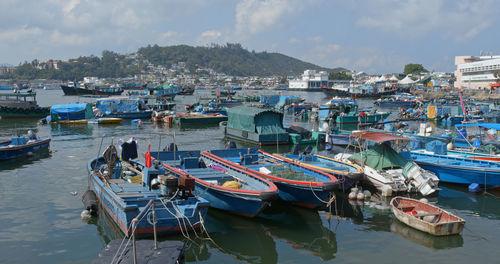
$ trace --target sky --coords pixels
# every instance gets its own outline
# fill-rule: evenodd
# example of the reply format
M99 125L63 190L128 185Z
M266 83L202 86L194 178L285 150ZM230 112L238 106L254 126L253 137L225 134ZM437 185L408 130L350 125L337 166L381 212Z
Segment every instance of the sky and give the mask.
M247 50L277 52L328 68L341 67L372 74L402 72L406 63L419 63L429 70L450 72L455 70L454 57L461 55L500 54L499 15L500 1L495 0L321 0L98 0L0 0L0 64L6 63L16 65L25 61L56 59L64 60L91 55L101 56L103 49L123 53L131 53L148 44L166 46L182 44L204 46L212 44L239 43Z

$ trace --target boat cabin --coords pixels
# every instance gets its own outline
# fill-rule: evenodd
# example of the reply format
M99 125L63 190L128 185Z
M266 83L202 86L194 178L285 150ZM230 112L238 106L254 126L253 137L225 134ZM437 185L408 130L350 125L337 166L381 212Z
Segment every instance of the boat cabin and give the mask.
M0 93L0 107L5 107L26 108L36 108L37 106L36 97L36 93L16 93L10 92L12 93Z

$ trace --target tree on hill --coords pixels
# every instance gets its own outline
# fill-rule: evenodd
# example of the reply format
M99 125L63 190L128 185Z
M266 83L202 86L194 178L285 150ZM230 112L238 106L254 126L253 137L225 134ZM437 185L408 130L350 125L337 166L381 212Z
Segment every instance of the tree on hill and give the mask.
M340 72L330 72L329 75L328 74L330 80L351 80L353 79L352 76L343 71L338 71Z
M493 74L496 79L495 81L498 83L500 83L500 70L497 70L493 71Z
M421 65L423 64L415 64L409 63L411 64L406 64L403 71L404 74L415 74L423 72L429 72Z

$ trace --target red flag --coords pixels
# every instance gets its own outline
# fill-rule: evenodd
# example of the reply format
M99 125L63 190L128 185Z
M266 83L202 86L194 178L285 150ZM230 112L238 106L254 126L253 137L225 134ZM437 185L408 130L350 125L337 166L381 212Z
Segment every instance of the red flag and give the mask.
M150 144L148 147L148 151L145 155L145 166L149 168L152 166L152 163L150 149Z

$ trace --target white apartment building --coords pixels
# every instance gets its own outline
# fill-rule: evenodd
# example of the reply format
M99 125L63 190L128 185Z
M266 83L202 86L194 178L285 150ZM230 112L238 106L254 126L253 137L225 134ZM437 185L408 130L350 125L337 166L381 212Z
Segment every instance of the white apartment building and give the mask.
M455 84L455 88L485 89L489 89L491 84L495 83L496 79L493 75L493 71L500 70L500 56L455 56L455 64L457 68L455 72L456 79Z

